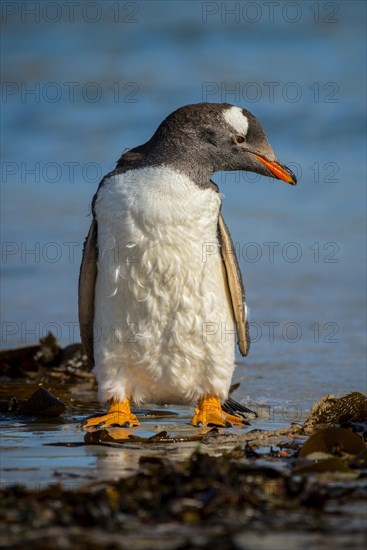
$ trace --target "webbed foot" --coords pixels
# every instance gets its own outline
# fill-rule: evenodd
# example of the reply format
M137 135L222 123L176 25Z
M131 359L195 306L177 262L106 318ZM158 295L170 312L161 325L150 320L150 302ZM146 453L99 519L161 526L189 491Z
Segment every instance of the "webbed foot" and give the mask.
M236 425L244 425L243 419L225 412L222 408L218 398L214 396L204 396L198 400L198 406L195 410L191 423L194 426L209 426L230 427Z
M122 427L130 427L137 426L140 424L135 414L132 413L130 407L130 399L126 398L123 402L119 402L111 400L107 413L105 415L89 418L82 424L82 428L96 427L101 428L114 426L114 425Z

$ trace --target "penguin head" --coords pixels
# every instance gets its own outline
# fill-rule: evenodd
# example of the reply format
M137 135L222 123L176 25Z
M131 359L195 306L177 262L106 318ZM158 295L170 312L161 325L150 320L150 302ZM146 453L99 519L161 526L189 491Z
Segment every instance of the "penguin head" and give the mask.
M260 124L254 115L247 110L227 103L199 103L182 107L170 114L160 125L149 143L164 147L165 154L174 162L178 160L187 164L199 164L205 172L210 172L240 170L249 171L279 179L296 186L297 181L295 176L290 169L280 163L268 141Z

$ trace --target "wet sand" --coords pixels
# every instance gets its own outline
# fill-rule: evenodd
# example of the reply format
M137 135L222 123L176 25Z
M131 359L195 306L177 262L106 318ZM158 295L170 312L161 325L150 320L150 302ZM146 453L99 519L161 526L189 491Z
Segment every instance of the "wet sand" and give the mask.
M287 550L293 548L364 548L364 540L367 461L364 438L366 432L365 397L354 393L348 401L328 400L307 419L303 418L293 424L262 410L260 416L242 428L194 428L188 425L193 411L188 407L147 407L135 410L142 424L137 429L113 428L86 432L79 427L85 418L102 410L96 399L95 381L86 364L78 365L78 347L46 367L43 361L17 363L23 365L19 372L9 369L9 357L5 363L0 394L2 413L2 470L0 528L0 548L60 549L93 548L166 549L203 548ZM40 411L26 409L28 400L41 386L65 404L63 412L56 406ZM318 439L310 440L311 434L319 434Z

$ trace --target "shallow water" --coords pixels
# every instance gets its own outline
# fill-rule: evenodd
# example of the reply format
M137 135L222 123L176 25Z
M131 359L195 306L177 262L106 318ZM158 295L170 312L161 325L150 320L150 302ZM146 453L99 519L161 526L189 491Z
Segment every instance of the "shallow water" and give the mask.
M145 445L128 444L117 446L82 445L86 431L79 428L80 423L97 410L88 405L83 415L67 415L62 419L52 420L32 419L26 422L18 417L3 417L1 450L2 454L2 467L0 483L2 487L21 483L33 489L61 482L68 488L72 489L89 482L104 479L114 479L131 474L138 469L140 455L149 455L151 451L149 444ZM145 417L145 411L136 411L142 424L138 428L122 430L127 438L129 434L147 439L165 429L171 437L191 437L207 432L208 428L199 429L188 426L193 410L183 407L169 407L162 416L156 411L156 417ZM282 409L271 404L257 404L256 410L261 418L251 421L251 426L244 428L224 429L220 432L237 435L252 429L269 429L274 430L289 425L289 418L293 417L302 420L299 415L288 409L286 418ZM178 441L174 454L183 460L188 454L187 443ZM172 446L167 449L161 444L159 456L171 456ZM205 453L205 445L188 443L191 452L199 446ZM166 416L167 412L172 412L172 416Z
M122 150L147 140L163 117L182 104L201 101L228 101L251 109L261 121L280 160L297 173L300 184L294 189L283 183L247 174L217 174L213 177L225 195L223 211L238 252L251 313L252 348L246 361L240 359L235 378L241 380L240 399L256 403L273 402L278 414L289 406L303 414L310 404L328 393L340 394L365 388L365 188L364 88L365 84L365 2L320 2L316 2L277 3L273 20L264 1L257 15L244 3L235 3L242 11L232 16L224 11L224 3L190 2L132 2L133 10L120 1L120 11L116 16L112 2L99 3L102 17L92 23L93 14L76 11L73 17L64 12L58 23L52 22L53 13L40 13L39 21L21 10L5 17L3 31L4 68L3 127L7 137L2 144L3 173L2 194L2 348L32 344L51 329L63 345L79 340L77 321L77 280L83 241L89 225L90 203L101 176L113 167ZM33 449L32 426L19 429L19 437ZM81 448L72 448L74 459L96 461ZM54 437L53 428L33 432L37 441ZM56 429L55 436L75 438L74 431ZM43 447L34 462L54 448Z

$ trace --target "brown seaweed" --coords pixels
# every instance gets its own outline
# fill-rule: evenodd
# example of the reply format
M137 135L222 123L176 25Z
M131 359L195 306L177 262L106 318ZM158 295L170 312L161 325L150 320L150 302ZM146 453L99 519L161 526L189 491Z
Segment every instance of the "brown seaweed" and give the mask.
M364 443L361 437L360 437L352 431L344 428L327 428L313 434L303 445L299 453L302 458L313 453L318 452L327 453L339 456L343 453L354 455L362 451L365 447Z
M132 429L126 428L113 428L111 429L103 429L87 432L84 437L84 442L87 444L106 444L110 443L119 444L124 444L128 443L133 444L141 444L145 445L161 443L198 442L203 442L208 437L214 436L219 433L217 428L208 429L190 436L170 436L167 431L162 431L149 437L141 437L134 434Z
M304 423L305 430L320 429L326 425L329 426L339 425L348 422L363 422L367 420L367 397L363 394L359 392L353 392L341 397L326 396L313 405L311 409L311 413Z

